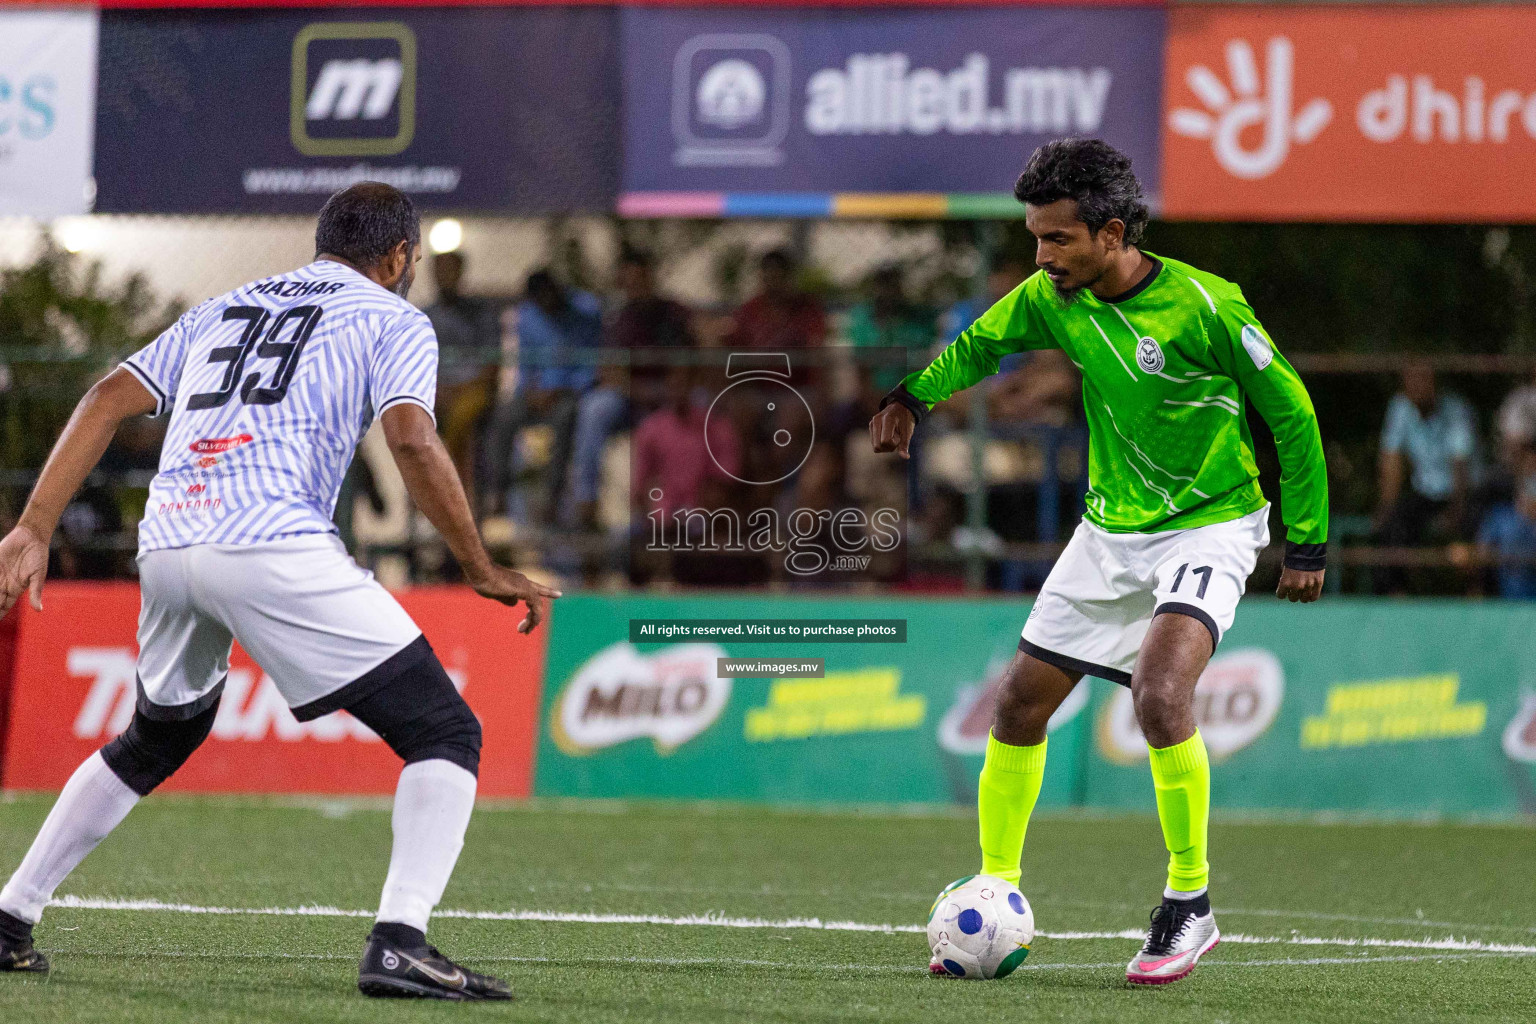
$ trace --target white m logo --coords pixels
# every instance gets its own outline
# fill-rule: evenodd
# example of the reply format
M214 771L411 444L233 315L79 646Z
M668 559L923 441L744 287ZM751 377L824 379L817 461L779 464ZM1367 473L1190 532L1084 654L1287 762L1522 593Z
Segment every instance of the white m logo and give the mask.
M349 60L333 59L324 64L307 101L305 115L307 120L351 120L360 117L367 120L381 120L389 114L399 90L404 70L402 61L397 58L369 59L362 58Z

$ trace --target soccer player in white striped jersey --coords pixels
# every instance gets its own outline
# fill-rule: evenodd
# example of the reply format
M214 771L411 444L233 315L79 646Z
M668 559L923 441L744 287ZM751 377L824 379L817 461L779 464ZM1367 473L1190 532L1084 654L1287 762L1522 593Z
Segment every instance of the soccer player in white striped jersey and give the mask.
M361 438L377 416L411 497L444 538L472 587L485 598L528 608L518 631L531 632L558 593L492 562L482 545L453 463L434 430L437 344L429 319L405 300L420 253L419 223L409 197L388 185L361 182L331 196L319 215L314 263L258 281L196 307L89 390L52 451L16 528L0 542L0 615L25 593L40 613L50 542L60 515L127 417L169 414L168 432L139 533L141 593L137 703L129 728L82 764L66 785L28 853L0 894L0 970L46 972L48 960L32 946L32 930L60 882L147 794L179 768L210 732L221 697L233 638L266 670L300 721L345 708L379 735L405 761L395 797L391 863L358 978L365 995L466 999L510 999L506 982L461 968L426 943L425 932L461 849L475 794L481 736L479 722L455 689L421 632L395 600L347 555L331 519L343 478Z

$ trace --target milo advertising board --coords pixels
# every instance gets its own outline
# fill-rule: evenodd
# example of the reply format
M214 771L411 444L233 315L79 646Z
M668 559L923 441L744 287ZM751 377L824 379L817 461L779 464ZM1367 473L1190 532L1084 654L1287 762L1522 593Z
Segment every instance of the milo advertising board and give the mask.
M1015 602L870 601L697 597L563 597L554 620L536 772L536 792L544 796L673 797L801 802L945 802L971 800L991 713L979 700L1013 652L1029 605ZM751 641L630 643L630 620L763 620L906 620L906 642ZM718 674L721 658L820 659L823 675L815 678L731 678ZM1073 745L1068 741L1048 772L1044 800L1063 804L1073 799Z
M798 802L973 802L999 682L1029 607L1024 601L861 601L778 598L607 598L575 596L563 599L551 635L535 780L538 795L694 798ZM1505 604L1330 600L1307 608L1257 598L1248 600L1197 686L1195 711L1213 761L1213 804L1231 809L1334 810L1390 815L1536 813L1536 608ZM1153 809L1147 751L1127 688L1089 679L1054 716L1042 805ZM902 642L828 642L814 637L768 640L747 632L706 642L684 639L633 642L632 621L906 621ZM801 659L820 674L754 678L720 670L748 658Z

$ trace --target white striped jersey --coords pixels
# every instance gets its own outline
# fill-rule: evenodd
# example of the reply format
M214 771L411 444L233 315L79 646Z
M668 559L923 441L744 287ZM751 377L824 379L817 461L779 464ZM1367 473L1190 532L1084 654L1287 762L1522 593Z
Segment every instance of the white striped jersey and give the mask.
M139 531L140 552L200 544L253 544L302 534L335 532L332 517L344 474L375 415L402 401L434 410L438 345L429 319L407 301L340 263L320 260L290 273L266 278L199 305L123 364L157 397L156 415L170 414L169 428Z

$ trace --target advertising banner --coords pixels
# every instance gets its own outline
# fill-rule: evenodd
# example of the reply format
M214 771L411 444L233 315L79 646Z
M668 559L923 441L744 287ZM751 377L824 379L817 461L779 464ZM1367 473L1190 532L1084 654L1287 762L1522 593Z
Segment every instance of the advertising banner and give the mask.
M990 724L989 686L1013 655L1028 603L690 597L601 598L575 595L563 598L553 632L536 770L536 794L551 796L674 797L797 802L945 802L970 800ZM629 620L757 619L907 620L906 642L666 642L630 644ZM818 678L729 678L718 675L719 659L728 657L821 658L825 675ZM1069 728L1056 731L1042 800L1053 805L1071 802L1075 745L1087 732Z
M1155 7L1114 8L909 9L853 12L826 10L627 9L623 11L624 165L621 212L639 216L748 214L793 215L935 216L1017 212L1009 193L1030 151L1049 138L1071 135L1101 136L1129 152L1154 199L1158 188L1158 122L1165 13Z
M1198 5L1175 8L1170 14L1164 121L1163 215L1212 220L1529 221L1536 217L1536 194L1530 187L1536 163L1536 8L1517 6L1377 6L1283 7Z
M564 597L552 635L534 792L548 796L670 797L799 802L972 802L1000 674L1013 655L1028 602L798 600L757 598L599 598ZM1250 599L1199 683L1195 711L1214 764L1213 804L1226 809L1336 810L1387 815L1536 813L1536 648L1523 640L1536 634L1536 609L1514 604L1329 600L1307 608ZM1044 799L1047 804L1154 809L1146 748L1126 688L1095 679L1078 689L1053 720ZM630 620L906 619L906 643L630 642ZM722 660L771 656L824 662L823 677L732 678L721 675Z
M0 9L0 215L47 217L84 212L90 207L92 152L95 117L98 14L93 10L40 10Z
M243 12L108 12L102 18L97 210L112 212L313 213L328 194L359 179L383 180L411 193L424 208L538 213L610 210L617 183L618 84L617 11L585 6L514 9L340 9Z
M59 789L82 760L128 726L136 699L135 640L140 597L136 585L50 583L43 613L22 609L0 783L10 789ZM164 786L169 790L281 793L392 793L402 762L376 736L343 711L301 724L294 719L275 686L237 645L210 738ZM481 796L528 796L539 690L544 668L544 629L526 637L515 632L522 612L497 607L462 588L426 588L400 593L401 603L423 630L449 674L482 721L484 733L479 790Z

